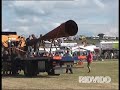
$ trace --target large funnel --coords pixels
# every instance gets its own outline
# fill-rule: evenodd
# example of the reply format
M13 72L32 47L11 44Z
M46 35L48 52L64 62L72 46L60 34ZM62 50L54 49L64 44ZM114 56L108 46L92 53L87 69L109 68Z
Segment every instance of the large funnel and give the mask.
M76 21L70 20L66 21L68 22L63 23L59 26L46 34L43 36L37 39L34 39L29 42L29 45L32 45L37 43L38 41L43 40L48 40L57 38L64 37L72 36L76 35L78 31L78 27L76 23L74 22Z
M45 40L47 40L56 38L65 37L72 36L76 35L78 31L78 27L76 23L74 22L76 21L70 20L66 22L61 24L61 25L49 32L40 38L40 39Z

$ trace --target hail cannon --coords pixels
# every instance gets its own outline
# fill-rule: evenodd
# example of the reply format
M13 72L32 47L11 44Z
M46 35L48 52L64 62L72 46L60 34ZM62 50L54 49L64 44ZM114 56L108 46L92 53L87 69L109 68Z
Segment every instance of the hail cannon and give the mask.
M28 46L33 46L34 44L34 46L39 42L47 40L53 40L58 38L72 36L76 35L78 31L78 27L75 21L71 20L69 20L63 23L59 26L51 31L44 35L39 38L35 38L26 42L25 39L21 38L21 39L18 38L19 43L20 41L20 46L19 44L16 46L12 46L13 50L11 51L15 52L11 54L6 54L5 52L5 57L3 54L2 56L2 60L3 64L2 68L3 70L3 74L4 72L8 73L9 71L13 74L19 74L18 71L21 70L19 71L23 70L26 77L27 76L35 76L41 72L47 72L49 76L50 75L55 75L55 71L56 67L61 66L58 68L62 68L61 65L65 65L66 62L70 64L72 63L72 64L74 63L73 59L71 60L54 60L55 59L51 57L37 56L39 57L24 57L24 55L26 56L26 51L29 54L25 48L28 44ZM6 36L6 35L2 37L2 42L3 46L9 48L8 46L10 45L5 45L7 44L3 42L5 42L7 38L5 38L10 36L11 35ZM10 57L11 58L6 58L6 55L9 55ZM10 34L9 31L8 33ZM16 32L15 35L16 37ZM14 34L13 32L12 34ZM12 35L11 37L13 37ZM10 49L11 50L11 46ZM7 66L7 70L6 68Z
M39 41L44 40L48 40L58 38L72 36L76 35L78 31L78 27L75 21L71 20L69 20L63 23L59 26L46 34L43 36L37 39L34 39L29 42L29 45L32 45L38 42Z

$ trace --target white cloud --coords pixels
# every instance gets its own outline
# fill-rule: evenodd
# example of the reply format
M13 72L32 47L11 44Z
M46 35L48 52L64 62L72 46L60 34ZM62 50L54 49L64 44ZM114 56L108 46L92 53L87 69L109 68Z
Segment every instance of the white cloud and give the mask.
M61 23L53 23L53 25L52 23L53 27L57 27L60 26Z
M78 26L80 26L79 30L79 34L88 35L88 36L97 35L100 33L102 33L106 34L110 36L116 36L114 35L118 36L118 26L116 25L102 24L87 24L89 25L85 24L81 24Z
M30 32L29 27L27 26L21 26L17 28L18 32L22 34L28 34L29 36Z
M77 5L82 7L86 6L90 3L89 0L73 0L75 1L71 2L73 5Z
M19 23L28 23L30 21L27 19L23 18L19 18L14 21L17 21Z
M29 34L33 33L40 34L44 34L52 30L58 26L62 23L70 19L75 20L73 21L77 22L79 28L79 32L78 34L84 33L85 34L97 34L102 32L106 32L115 27L111 26L112 23L113 25L117 23L116 20L118 20L116 13L118 9L118 6L116 5L118 1L119 0L75 0L71 1L10 1L4 4L5 8L3 8L3 17L2 15L4 26L2 23L2 27L6 28L10 28L10 30L15 30L20 33ZM105 27L109 27L109 29L107 28ZM107 25L109 26L104 26ZM14 27L13 29L11 28Z
M108 32L105 32L106 35L111 36L115 36L116 37L117 36L118 38L119 33L118 32L118 28L116 27L112 27L114 28L110 28Z
M32 19L34 23L35 22L38 23L43 21L42 20L42 19L39 18L35 16L34 15Z
M12 2L11 6L12 4L13 8L15 8L15 10L20 11L21 11L22 14L23 12L23 16L25 14L24 9L26 12L31 12L34 14L35 12L35 14L44 15L50 12L54 9L54 5L55 3L53 0L52 2L46 1L14 1L16 2ZM28 13L28 14L26 13L28 15L30 14Z
M99 0L93 0L97 6L101 7L99 8L104 8L106 6Z
M34 5L35 1L16 1L12 2L14 6L21 7L28 7L32 5Z
M97 20L93 18L89 19L86 19L80 20L80 23L78 23L82 25L83 24L89 25L87 24L95 24L93 25L100 24L108 24L109 23L106 19L104 20Z
M19 28L25 31L26 31L30 28L26 26L23 26L19 27Z
M10 31L10 29L6 28L6 29L1 30L3 31Z

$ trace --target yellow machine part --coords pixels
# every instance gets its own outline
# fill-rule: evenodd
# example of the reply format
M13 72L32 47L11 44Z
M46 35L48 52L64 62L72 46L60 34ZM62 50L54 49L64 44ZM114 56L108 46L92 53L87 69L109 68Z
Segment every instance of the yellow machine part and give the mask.
M7 42L9 37L11 40L18 41L22 40L20 41L22 41L21 46L21 47L25 46L25 38L21 38L21 39L17 37L21 37L17 35L2 35L2 44L4 47L8 47L8 43Z

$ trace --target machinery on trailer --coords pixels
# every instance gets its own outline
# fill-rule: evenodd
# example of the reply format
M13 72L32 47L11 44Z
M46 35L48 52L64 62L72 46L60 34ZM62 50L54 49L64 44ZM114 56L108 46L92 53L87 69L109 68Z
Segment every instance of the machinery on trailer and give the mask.
M3 64L3 67L8 67L12 73L13 74L17 74L19 70L23 70L26 77L27 76L35 76L41 72L47 72L49 76L50 75L55 75L56 73L56 69L61 68L62 68L62 66L66 64L71 64L71 66L74 62L74 60L72 58L68 60L60 58L61 59L57 59L53 58L54 57L50 55L48 56L37 56L37 55L33 57L30 57L26 54L30 54L28 52L28 48L29 46L33 46L34 48L34 52L38 49L37 45L39 42L39 45L43 45L44 48L44 41L47 40L51 41L53 43L55 39L62 37L65 37L72 36L76 35L78 31L78 27L75 21L71 20L70 20L66 22L61 24L61 25L44 35L39 38L35 38L26 42L25 38L24 37L20 38L16 33L12 33L8 32L2 34L2 45L4 49L3 52L8 51L9 55L8 61L4 60L4 54L3 57L3 63L5 62L9 62L9 66L5 64L5 65ZM9 46L9 38L13 38L13 36L15 37L13 41L15 42L14 45ZM51 54L51 50L50 50L49 54ZM60 75L60 73L58 73L56 74ZM7 43L5 42L8 41Z
M19 48L23 49L25 45L25 37L17 35L17 33L15 32L2 32L2 50L5 51L3 50L8 50L10 46L11 47L14 47L15 46ZM10 45L10 43L11 43L11 44Z

